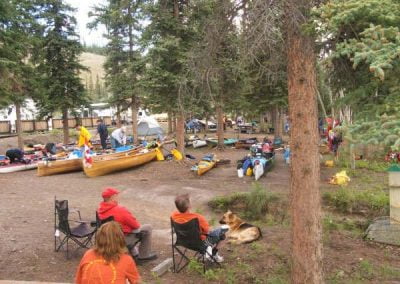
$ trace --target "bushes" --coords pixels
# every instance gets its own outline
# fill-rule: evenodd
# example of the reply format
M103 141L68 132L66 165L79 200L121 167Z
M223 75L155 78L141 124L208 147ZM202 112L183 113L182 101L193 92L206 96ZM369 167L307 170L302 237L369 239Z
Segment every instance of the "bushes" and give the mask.
M229 209L233 211L242 213L247 218L255 220L263 219L267 215L272 215L274 218L279 217L281 222L285 219L287 206L286 201L282 199L282 197L276 194L269 192L256 182L251 191L246 193L235 193L228 196L216 197L207 204L215 210L223 213Z
M324 204L333 207L338 211L342 213L353 213L365 215L370 217L374 217L378 216L387 215L389 211L389 197L387 193L381 189L359 190L348 188L343 187L336 191L330 192L324 192L323 197Z

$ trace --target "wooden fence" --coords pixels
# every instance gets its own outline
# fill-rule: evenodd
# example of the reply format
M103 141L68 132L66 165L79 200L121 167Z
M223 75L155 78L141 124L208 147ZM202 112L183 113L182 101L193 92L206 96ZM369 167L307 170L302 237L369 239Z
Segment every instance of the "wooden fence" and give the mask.
M0 121L0 133L10 133L11 131L11 123L8 121Z
M25 132L46 131L50 129L50 122L43 120L22 120L21 123L22 131ZM97 118L91 117L86 117L84 118L80 118L83 126L88 127L93 127L97 126ZM11 123L8 121L0 121L0 133L2 134L11 133ZM63 124L62 119L52 119L52 129L63 129ZM68 128L74 128L76 124L76 119L68 119ZM111 117L103 117L103 120L106 125L111 125L112 120Z

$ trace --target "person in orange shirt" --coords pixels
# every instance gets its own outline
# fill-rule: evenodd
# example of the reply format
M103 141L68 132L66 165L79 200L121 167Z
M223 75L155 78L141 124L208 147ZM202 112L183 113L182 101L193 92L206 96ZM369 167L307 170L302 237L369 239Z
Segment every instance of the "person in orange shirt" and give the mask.
M134 284L139 283L140 277L135 264L132 258L127 252L124 235L118 222L112 221L104 224L100 227L96 234L96 239L94 248L87 251L82 258L78 268L75 280L75 283L80 284L125 284L127 279L129 283Z
M207 247L207 253L211 255L212 254L214 258L217 262L223 262L223 257L218 254L218 249L222 246L223 242L222 241L226 238L225 234L228 230L228 228L224 226L210 231L210 227L205 217L200 214L190 212L191 206L190 198L188 194L184 194L182 195L178 195L175 199L175 205L178 210L173 212L171 215L172 220L177 223L182 224L188 222L196 217L199 220L200 232L201 233L200 238L203 240Z

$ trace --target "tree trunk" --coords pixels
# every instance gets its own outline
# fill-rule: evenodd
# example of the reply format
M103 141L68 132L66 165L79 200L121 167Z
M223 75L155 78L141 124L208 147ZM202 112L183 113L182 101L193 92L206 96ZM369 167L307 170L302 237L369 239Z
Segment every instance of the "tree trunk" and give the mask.
M289 0L287 6L287 51L288 61L287 66L288 76L289 109L291 125L291 131L290 142L292 154L291 161L291 193L290 197L292 229L291 235L292 239L292 268L291 277L292 283L323 283L322 270L322 244L321 215L321 202L319 186L320 175L318 145L318 129L317 125L318 111L316 97L317 86L316 85L314 39L302 32L302 25L307 22L311 6L311 1L303 0Z
M121 126L121 118L120 107L121 106L117 105L117 112L116 114L117 118L116 125L119 129Z
M327 116L326 109L321 96L319 90L317 90L317 94L319 103L320 103L321 109L323 113L324 119L328 117Z
M18 137L18 148L23 150L24 146L23 137L22 125L21 118L21 105L18 101L16 104L15 102L16 112L16 130Z
M264 117L264 113L261 113L259 117L260 123L260 131L261 133L265 133L266 131L266 125Z
M184 126L185 118L183 112L179 112L177 116L176 135L177 147L178 151L180 151L184 156L185 144L185 135Z
M64 145L67 145L69 142L69 128L68 113L68 109L63 109L62 112L63 130L63 141Z
M335 116L335 112L333 100L333 95L331 90L329 87L328 96L329 94L329 99L331 107L331 116L334 120Z
M172 134L173 130L172 129L172 116L171 112L168 112L168 135Z
M208 117L208 115L206 115L205 121L205 125L204 132L205 130L205 134L206 136L209 130L208 125L208 120L209 122Z
M278 106L275 106L274 109L273 113L274 115L273 121L274 123L273 128L274 126L274 136L277 137L282 137L283 129L282 116Z
M223 116L223 110L221 106L219 104L216 108L217 118L217 128L218 148L223 149L224 147L224 139Z
M172 133L175 133L177 128L177 122L176 113L173 113L172 118Z
M132 117L132 128L133 140L133 144L135 144L138 140L138 119L137 121L138 108L135 96L132 96L132 103L131 107Z

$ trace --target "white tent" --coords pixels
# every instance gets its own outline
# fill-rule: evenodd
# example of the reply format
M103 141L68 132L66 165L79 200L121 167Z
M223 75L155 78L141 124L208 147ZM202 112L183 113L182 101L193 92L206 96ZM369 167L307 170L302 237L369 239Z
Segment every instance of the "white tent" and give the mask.
M153 117L145 116L144 116L139 120L138 125L138 135L141 136L159 135L163 135L164 131L163 130L158 123Z

